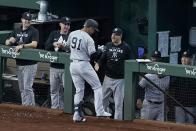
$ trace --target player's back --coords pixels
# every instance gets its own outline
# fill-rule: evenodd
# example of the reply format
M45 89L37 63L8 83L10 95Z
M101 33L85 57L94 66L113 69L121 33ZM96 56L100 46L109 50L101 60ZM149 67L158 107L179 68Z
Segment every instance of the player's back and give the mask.
M95 48L94 42L90 35L87 33L81 30L77 30L72 32L71 32L68 39L68 43L70 46L71 52L70 59L73 60L79 60L90 61L90 55L96 51Z

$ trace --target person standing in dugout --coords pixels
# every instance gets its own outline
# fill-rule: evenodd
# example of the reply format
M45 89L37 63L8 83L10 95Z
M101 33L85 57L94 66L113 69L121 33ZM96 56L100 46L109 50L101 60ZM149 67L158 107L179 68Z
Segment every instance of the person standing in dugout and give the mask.
M103 101L104 109L107 111L109 111L109 99L112 94L113 94L114 99L115 107L114 119L121 120L123 119L123 111L124 91L124 66L125 60L131 59L131 57L133 57L131 49L128 44L123 41L122 40L122 33L123 35L122 29L118 28L114 28L112 32L111 38L111 42L107 43L104 48L102 55L98 61L95 65L95 70L98 71L99 67L99 66L103 66L105 69L105 75L103 83Z
M76 122L81 122L86 121L83 114L82 109L82 108L84 93L85 86L84 85L86 80L89 83L94 92L94 102L96 114L97 117L103 116L107 117L111 116L111 114L104 111L102 100L102 91L101 84L97 75L95 71L90 63L90 59L93 60L97 57L97 54L95 49L95 45L94 41L90 35L94 34L96 30L97 32L98 30L98 22L92 19L87 19L84 24L83 28L80 30L78 30L71 32L68 38L68 44L70 45L71 53L70 58L72 61L70 64L70 71L71 75L76 91L74 98L74 110L73 121Z
M64 96L63 98L64 92L64 64L51 63L50 66L50 86L51 104L51 108L54 109L63 109L64 105L64 100L63 102ZM67 40L69 34L70 26L70 22L71 24L70 18L66 17L62 17L59 24L60 28L60 30L57 30L50 33L48 40L47 40L45 45L45 49L50 51L65 52L69 52L69 49L66 48Z
M33 106L35 105L35 101L33 89L32 87L35 75L36 75L37 67L37 61L27 60L16 59L16 69L18 78L18 82L21 95L22 103L22 105L29 105ZM27 12L26 12L22 14L21 23L22 21L22 26L12 32L6 41L5 44L9 46L16 46L15 49L16 53L20 51L20 49L27 48L36 48L38 44L39 40L39 34L38 30L31 26L31 14Z
M194 115L195 115L196 107L196 83L194 78L179 77L175 77L173 76L172 75L170 84L171 88L170 91L171 93L177 101L181 103L184 107L185 108ZM174 105L175 109L175 117L176 123L189 123L193 124L195 120L194 119L190 114L186 112L183 108L175 103ZM181 57L181 64L184 65L190 65L191 67L193 60L193 54L188 50L186 51L184 51Z
M144 78L142 78L139 83L139 86L145 89L145 94L142 106L141 113L141 119L153 120L164 121L164 94L147 80ZM161 89L164 91L169 88L170 76L164 76L157 74L146 74L145 77L146 77ZM160 62L161 58L161 53L157 50L152 54L151 59L154 62ZM138 101L137 102L138 104Z

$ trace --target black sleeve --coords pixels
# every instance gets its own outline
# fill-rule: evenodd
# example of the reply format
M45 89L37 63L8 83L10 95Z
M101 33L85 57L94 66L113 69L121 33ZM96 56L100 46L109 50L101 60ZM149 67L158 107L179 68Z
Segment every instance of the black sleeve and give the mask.
M97 62L100 57L102 53L102 51L98 50L94 53L93 54L92 53L90 57L91 61L96 61Z
M8 39L12 37L16 38L16 32L14 31L9 34L7 39Z
M50 51L54 51L53 43L54 33L55 32L51 32L45 44L45 49Z
M11 32L7 37L6 40L11 38L12 37L16 38L14 39L18 38L16 36L16 31ZM16 46L17 44L18 43L13 43L12 46ZM18 40L16 40L16 41L17 41Z
M37 29L33 32L32 37L32 41L37 41L38 44L39 42L39 31Z

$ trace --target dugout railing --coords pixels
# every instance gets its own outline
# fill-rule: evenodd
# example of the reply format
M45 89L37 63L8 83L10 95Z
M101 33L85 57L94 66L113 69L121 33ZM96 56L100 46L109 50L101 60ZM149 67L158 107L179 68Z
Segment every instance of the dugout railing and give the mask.
M127 120L134 120L135 118L136 94L136 89L138 86L138 78L139 74L144 73L152 73L162 75L167 75L172 76L179 77L196 78L196 67L194 66L182 65L178 64L174 64L155 62L138 62L135 60L129 60L125 62L125 90L124 109L124 119Z
M19 59L32 60L40 62L46 62L53 63L53 62L57 63L61 63L65 65L65 70L64 68L65 74L65 75L64 79L66 84L64 94L64 99L65 103L64 110L65 113L73 113L73 94L74 90L71 77L69 71L69 65L70 63L69 54L65 53L52 52L38 49L20 49L22 50L18 53L17 54L14 50L14 47L10 47L2 45L0 45L0 101L2 104L3 92L3 85L4 87L3 80L4 82L2 74L4 73L4 60L7 58L15 59Z

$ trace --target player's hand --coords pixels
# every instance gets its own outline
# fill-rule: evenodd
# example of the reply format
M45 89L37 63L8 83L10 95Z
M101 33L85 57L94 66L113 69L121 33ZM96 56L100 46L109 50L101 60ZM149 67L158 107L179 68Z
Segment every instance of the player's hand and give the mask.
M22 44L15 47L15 52L19 52L21 48L22 50L23 46Z
M59 43L58 46L58 48L64 48L64 44L63 43Z
M99 64L97 62L94 62L95 64L94 68L97 72L99 69Z
M136 105L138 109L141 109L142 107L142 100L141 99L137 99Z
M13 37L12 36L9 40L10 43L15 43L16 41L17 40Z
M5 43L7 44L5 45L10 45L16 42L16 39L13 37L9 38L8 41L7 39Z
M59 43L58 42L54 42L53 45L54 47L58 47L59 45Z

